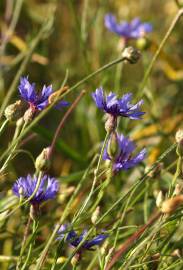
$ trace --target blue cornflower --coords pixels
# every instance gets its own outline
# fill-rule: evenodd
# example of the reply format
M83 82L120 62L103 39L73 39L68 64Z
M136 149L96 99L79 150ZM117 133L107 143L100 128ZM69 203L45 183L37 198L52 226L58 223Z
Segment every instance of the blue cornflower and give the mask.
M50 178L48 175L44 175L41 180L40 186L39 186L38 190L35 195L31 200L30 203L34 205L39 204L50 199L53 199L56 195L59 189L59 185L58 181L54 178ZM36 176L27 175L26 177L20 177L14 184L12 189L15 195L19 197L23 197L28 199L33 193L36 187L37 182L38 180Z
M111 14L107 14L105 17L105 26L112 32L113 32L127 40L132 39L137 39L142 37L147 34L147 33L152 32L153 28L151 24L149 23L142 23L140 19L139 18L135 18L130 22L123 21L119 23L117 23L115 16Z
M102 87L99 87L93 94L92 92L92 96L98 108L111 115L114 117L123 116L123 117L127 117L134 120L141 119L141 116L146 112L141 112L139 107L143 104L143 100L141 100L137 103L133 105L130 102L132 98L132 93L128 93L122 96L122 98L118 99L115 93L111 92L106 97L105 95Z
M40 111L44 109L49 103L49 98L53 93L52 86L46 86L44 85L41 92L39 93L37 93L35 87L35 83L33 83L31 84L28 79L28 77L23 77L20 79L20 83L18 87L21 97L29 104L33 111L39 110ZM67 106L68 104L68 103L64 101L60 101L62 102L59 102L59 107Z
M138 153L137 155L133 156L132 155L136 147L134 143L127 137L123 137L125 136L122 134L121 135L117 134L116 136L118 148L118 151L115 157L113 158L109 155L108 150L108 144L111 142L109 141L105 149L103 157L104 160L111 160L113 163L113 169L114 173L118 172L121 170L126 170L131 168L135 166L139 163L143 161L146 155L146 150L145 148Z
M78 246L86 235L88 231L87 230L83 230L83 232L79 235L73 230L68 230L68 226L69 225L65 224L61 226L60 227L58 231L58 236L57 240L62 240L65 236L66 234L66 242L68 242L71 246L76 247ZM92 247L95 246L100 245L108 236L108 234L106 234L102 233L93 238L89 240L85 240L80 248L80 252L85 249L90 250L92 250Z

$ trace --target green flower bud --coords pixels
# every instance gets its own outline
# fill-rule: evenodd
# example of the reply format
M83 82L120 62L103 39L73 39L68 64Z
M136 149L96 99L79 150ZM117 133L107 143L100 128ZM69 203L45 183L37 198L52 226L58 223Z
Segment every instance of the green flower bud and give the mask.
M148 40L144 37L140 37L142 38L137 39L136 44L137 48L141 50L147 49L148 48L150 44L149 40Z
M49 153L50 149L49 147L45 148L44 148L40 155L36 158L35 165L36 170L39 171L47 171L50 167Z
M100 206L97 206L91 217L91 221L94 225L95 224L99 216L100 212Z
M113 132L111 135L111 136L108 143L107 152L111 159L114 159L115 157L118 153L118 143L117 136L116 132Z
M81 254L80 253L76 253L71 260L71 263L73 267L78 265L81 258Z
M176 138L177 146L177 152L178 156L183 157L183 129L179 129L176 133L175 140Z
M23 116L25 109L26 109L25 104L23 101L19 100L14 103L8 106L7 107L5 110L4 114L6 118L10 121L14 122L16 121Z

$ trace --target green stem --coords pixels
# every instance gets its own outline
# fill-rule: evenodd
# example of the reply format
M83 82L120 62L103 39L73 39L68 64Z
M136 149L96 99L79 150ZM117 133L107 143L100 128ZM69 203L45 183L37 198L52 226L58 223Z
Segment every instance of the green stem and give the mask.
M24 264L21 269L21 270L25 270L29 261L29 260L31 257L32 250L34 242L34 241L30 243L28 252L25 263ZM32 234L35 235L37 228L37 223L34 219L33 221L33 225Z
M171 24L169 28L161 42L148 67L141 85L141 90L140 92L142 97L146 91L145 85L146 85L148 78L153 68L153 66L157 59L166 42L171 34L175 26L179 20L183 13L183 8L179 10L178 11Z
M94 172L94 178L90 192L88 196L83 204L83 205L79 211L78 212L73 219L73 223L75 223L79 216L82 214L91 198L93 194L94 189L97 181L97 177L99 172L100 167L103 156L104 151L108 140L110 135L110 132L107 132L104 140L100 155L98 161L96 170Z
M4 171L8 165L9 162L12 158L17 147L18 143L15 143L14 147L11 150L9 156L8 156L0 170L0 173ZM16 126L15 132L12 140L12 144L17 141L18 136L21 135L26 126L25 122L23 126L24 127L17 125L19 126Z
M27 239L30 227L31 221L31 217L29 212L29 215L27 223L25 229L22 243L20 253L19 260L18 260L16 269L18 270L20 267L22 261L22 257L25 249L25 246Z
M174 187L175 187L176 181L179 176L181 172L182 157L180 156L179 155L177 162L176 170L173 178L171 183L168 195L168 197L172 196Z
M2 124L0 128L0 136L2 134L9 121L8 120L7 118Z
M90 211L92 214L93 212L93 210L94 212L97 206L98 206L104 195L104 191L108 186L111 180L113 174L112 165L111 163L110 167L109 172L108 172L106 180L104 181L97 197L96 201L92 207Z

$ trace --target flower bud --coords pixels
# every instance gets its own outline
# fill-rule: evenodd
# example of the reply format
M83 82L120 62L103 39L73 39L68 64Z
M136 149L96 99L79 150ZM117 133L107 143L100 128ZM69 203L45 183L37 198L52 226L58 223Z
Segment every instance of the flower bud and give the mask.
M107 120L105 124L105 128L106 132L111 132L115 130L117 126L117 118L114 116L110 114L108 114L108 116Z
M20 118L16 121L16 126L18 127L22 127L24 123L24 118L22 117Z
M25 103L23 101L19 100L14 103L8 106L7 107L5 110L4 114L7 119L8 120L13 122L18 120L18 119L22 117L25 110Z
M105 255L107 251L107 249L109 245L109 241L107 239L102 246L101 249L101 255Z
M149 47L150 43L147 39L148 38L142 37L138 39L137 38L136 44L137 48L141 50L147 49Z
M79 252L75 254L71 260L71 263L73 267L78 265L81 258L81 254Z
M111 159L114 159L116 155L118 152L118 143L117 136L116 132L113 132L111 135L108 143L107 152Z
M178 183L179 184L176 184L174 192L174 195L180 195L183 189L183 186L182 185Z
M177 144L177 154L182 157L183 157L183 129L179 129L176 133L175 137Z
M170 254L175 257L181 258L182 256L180 249L176 249Z
M159 191L157 196L156 199L156 205L159 209L160 208L163 202L164 197L162 191Z
M130 47L125 48L123 52L122 53L122 57L126 58L126 60L132 64L133 64L137 63L141 56L141 55L140 51L130 46Z
M35 112L35 110L31 107L29 107L26 111L24 115L24 120L26 124L30 123L32 120L34 116Z
M97 206L91 217L91 221L94 225L95 224L99 216L100 212L100 206Z
M174 212L180 205L181 204L183 203L183 195L179 195L177 196L176 196L172 198L165 200L162 204L161 212L165 214L168 214Z
M30 208L30 216L32 220L36 220L39 216L40 212L39 204L32 204Z
M46 147L48 148L44 148L40 154L36 159L35 163L35 167L37 171L46 171L50 168L50 164L49 155L50 147Z

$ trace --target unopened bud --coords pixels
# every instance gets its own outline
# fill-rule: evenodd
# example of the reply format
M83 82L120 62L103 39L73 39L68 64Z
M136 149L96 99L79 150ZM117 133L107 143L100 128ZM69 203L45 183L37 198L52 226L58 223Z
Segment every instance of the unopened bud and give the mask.
M117 118L114 116L110 114L108 114L108 116L107 120L105 124L105 128L106 132L112 132L116 129L117 125Z
M116 132L113 132L110 137L110 139L108 143L107 152L111 159L114 159L116 155L118 152L118 143L117 136Z
M48 148L44 148L40 154L36 159L35 163L35 167L37 171L46 171L50 168L50 164L49 155L50 147L46 147Z
M160 208L163 202L164 197L162 191L159 191L159 192L156 199L156 205L159 209Z
M100 206L97 206L97 207L93 213L91 217L91 221L94 225L95 224L99 216L100 212Z
M148 48L150 44L149 40L146 39L148 38L142 37L140 38L138 38L136 42L136 45L138 49L143 50Z
M18 127L22 127L24 123L24 118L22 117L20 118L16 121L16 126Z
M183 195L179 195L177 196L176 196L172 198L165 200L162 204L161 212L165 214L168 214L174 212L183 202Z
M175 188L173 196L174 195L180 195L182 193L183 187L182 185L178 183L179 184L176 184Z
M4 114L6 118L10 121L14 122L16 121L23 116L25 109L25 103L23 101L19 100L14 103L8 106L7 107L5 110Z
M80 253L76 253L71 260L71 263L73 267L78 265L81 258L81 254Z
M175 257L181 258L182 257L180 249L175 249L172 253L171 255Z
M129 62L132 64L138 63L136 62L140 59L141 55L140 51L130 46L130 47L125 48L123 52L122 53L122 57L123 57Z
M183 144L183 129L179 129L176 133L175 138L177 143L181 143L182 142Z
M31 107L28 108L30 109L27 109L24 115L24 120L26 124L30 123L32 120L34 116L35 112L35 110Z
M177 144L177 154L182 157L183 157L183 129L179 129L176 133L175 137Z
M32 204L30 208L30 216L32 220L36 220L39 216L40 212L39 204Z
M107 251L107 248L109 244L108 240L106 240L103 244L101 248L101 255L105 255Z

